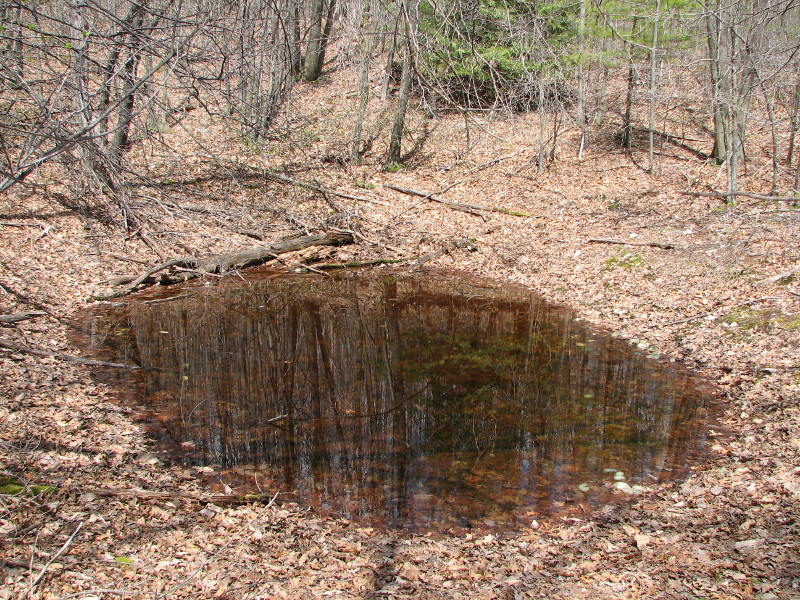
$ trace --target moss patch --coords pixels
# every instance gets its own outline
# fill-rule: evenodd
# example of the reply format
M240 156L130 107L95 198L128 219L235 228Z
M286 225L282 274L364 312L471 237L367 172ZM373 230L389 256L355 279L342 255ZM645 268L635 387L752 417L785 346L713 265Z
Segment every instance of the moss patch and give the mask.
M612 257L606 260L605 263L607 269L612 270L618 268L632 269L641 266L645 263L644 258L640 253L626 253L621 255Z
M779 310L773 309L755 309L748 307L741 307L731 311L722 321L730 325L737 324L739 331L753 331L757 330L766 331L772 331L778 328L793 331L800 329L800 315L796 314L788 315Z

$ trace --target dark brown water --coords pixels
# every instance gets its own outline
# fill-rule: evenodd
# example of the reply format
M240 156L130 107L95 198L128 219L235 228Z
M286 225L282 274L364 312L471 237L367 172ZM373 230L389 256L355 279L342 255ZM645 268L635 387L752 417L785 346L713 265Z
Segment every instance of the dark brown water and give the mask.
M223 480L237 489L277 490L324 513L417 530L505 529L549 515L584 511L631 497L658 480L678 475L704 452L710 423L711 395L683 367L648 357L629 344L579 323L572 312L548 304L524 290L442 273L412 274L375 270L332 275L262 275L242 281L185 288L175 298L150 303L139 301L93 316L91 344L104 356L158 368L141 376L142 402L158 416L164 432L183 452L182 459L216 467Z

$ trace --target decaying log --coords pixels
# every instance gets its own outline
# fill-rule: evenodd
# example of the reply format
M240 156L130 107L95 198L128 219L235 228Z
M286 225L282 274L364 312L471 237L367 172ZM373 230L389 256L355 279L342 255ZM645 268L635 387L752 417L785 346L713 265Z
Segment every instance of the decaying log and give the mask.
M668 243L656 242L632 242L624 240L608 239L589 239L586 243L600 243L622 245L645 247L654 247L666 250L675 249L674 245Z
M245 268L259 265L274 259L279 255L313 246L324 245L336 246L354 243L354 238L350 232L329 232L295 237L279 241L271 244L255 246L247 249L220 255L207 257L186 257L168 260L142 273L122 289L107 295L93 296L92 300L108 300L124 296L134 291L141 285L146 285L153 280L156 274L171 268L183 270L176 274L165 274L160 277L160 283L168 284L186 281L207 274L224 274L234 268Z
M515 216L527 217L531 215L525 213L497 207L467 203L460 203L449 201L427 193L388 184L383 184L384 187L409 195L419 196L460 211L481 216L477 211L495 212Z

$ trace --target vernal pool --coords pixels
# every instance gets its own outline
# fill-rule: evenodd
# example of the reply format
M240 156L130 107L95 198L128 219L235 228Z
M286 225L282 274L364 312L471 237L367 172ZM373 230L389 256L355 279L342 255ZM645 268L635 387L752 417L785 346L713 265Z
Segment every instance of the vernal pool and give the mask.
M632 345L579 322L573 312L547 303L524 289L454 273L370 270L294 275L266 273L131 299L123 306L91 313L91 345L105 357L139 364L148 369L137 376L142 396L137 402L152 410L180 460L213 467L219 479L236 490L274 492L327 514L412 530L506 529L551 515L587 512L606 503L626 500L665 478L677 477L706 452L714 404L713 394L682 366L649 356Z

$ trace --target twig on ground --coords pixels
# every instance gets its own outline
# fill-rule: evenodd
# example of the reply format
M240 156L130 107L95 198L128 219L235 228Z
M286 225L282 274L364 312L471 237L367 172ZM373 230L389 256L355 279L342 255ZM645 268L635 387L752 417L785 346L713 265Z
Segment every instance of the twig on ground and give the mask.
M34 589L44 576L49 567L53 564L55 560L63 554L68 548L79 531L83 528L85 521L82 521L76 528L62 547L51 558L44 566L36 578L32 582L29 589L29 593L32 597Z
M38 227L43 229L47 228L45 226L39 223L25 223L7 222L3 221L5 222L0 222L0 226L13 227L23 228L24 227Z

